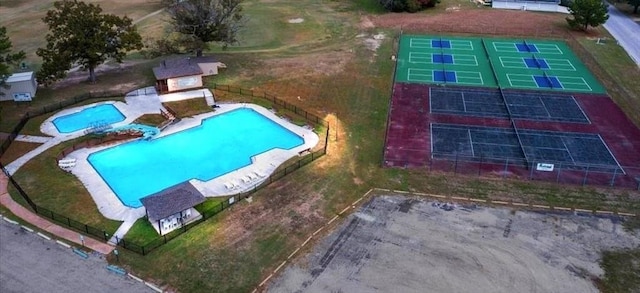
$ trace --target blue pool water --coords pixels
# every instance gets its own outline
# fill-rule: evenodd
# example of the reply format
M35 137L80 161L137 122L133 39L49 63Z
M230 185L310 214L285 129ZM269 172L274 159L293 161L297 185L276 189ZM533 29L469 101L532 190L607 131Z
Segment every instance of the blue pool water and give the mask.
M303 144L303 139L280 125L251 109L242 108L206 119L199 126L153 140L137 140L91 154L88 159L92 166L108 184L124 205L135 208L142 206L140 199L174 185L193 179L207 181L237 169L251 164L251 157L275 148L290 149Z
M95 126L107 125L123 121L125 117L113 104L104 104L86 108L81 111L74 113L58 117L53 120L53 123L60 133L69 133Z

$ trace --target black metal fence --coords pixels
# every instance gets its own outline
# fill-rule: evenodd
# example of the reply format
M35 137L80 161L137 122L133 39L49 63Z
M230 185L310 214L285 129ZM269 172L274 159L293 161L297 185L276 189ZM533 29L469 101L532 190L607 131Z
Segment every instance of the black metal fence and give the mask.
M38 116L60 110L72 105L91 99L101 98L120 97L124 96L127 92L119 91L103 91L99 92L92 92L79 95L72 98L48 105L42 107L25 113L10 133L8 137L0 146L0 156L2 156L22 130L27 122L32 118Z
M321 118L305 110L300 107L280 99L273 95L267 93L263 91L258 91L227 85L212 84L212 89L241 95L260 99L273 104L273 108L278 110L281 108L285 110L289 111L303 118L307 121L312 123L316 125L320 124L328 126L328 122Z
M330 127L329 123L323 119L299 107L266 93L257 94L252 90L224 85L213 85L214 89L220 90L261 99L273 104L276 108L281 107L293 113L306 121L315 125L324 125L324 144L309 152L295 161L275 171L265 180L242 193L233 196L206 210L200 210L201 218L169 233L142 244L124 239L116 239L117 245L134 252L144 255L161 246L199 224L212 217L241 200L250 196L262 188L267 186L281 178L321 157L327 153L328 142ZM0 168L8 177L10 182L35 213L89 236L93 237L102 241L110 240L110 235L105 231L74 220L68 217L36 205L0 162ZM88 94L75 97L73 99L44 107L36 111L25 113L19 123L14 128L9 137L0 148L0 156L6 151L30 118L61 109L88 99L118 96L124 96L124 93L102 93L103 95Z
M481 157L469 157L461 155L455 155L445 156L442 155L428 159L425 167L430 171L441 171L456 174L489 177L495 177L552 182L577 185L607 186L640 190L640 166L624 166L582 165L578 166L559 163L551 164L547 162L528 162L522 159L513 159ZM412 165L408 162L394 161L387 161L387 164L399 167Z

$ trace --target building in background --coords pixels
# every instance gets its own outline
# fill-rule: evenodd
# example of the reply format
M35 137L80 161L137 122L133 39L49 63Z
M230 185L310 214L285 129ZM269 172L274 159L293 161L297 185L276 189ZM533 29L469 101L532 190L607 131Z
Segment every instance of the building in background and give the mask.
M15 101L31 101L36 94L37 88L37 83L33 70L28 72L15 73L7 78L6 83L9 87L9 88L0 87L0 92L4 93L4 95L0 95L0 101L14 100Z
M163 94L173 92L199 88L203 87L202 76L218 75L218 68L226 68L225 64L221 63L211 56L203 56L199 57L185 57L165 60L161 62L160 66L152 68L156 79L156 89L159 94Z

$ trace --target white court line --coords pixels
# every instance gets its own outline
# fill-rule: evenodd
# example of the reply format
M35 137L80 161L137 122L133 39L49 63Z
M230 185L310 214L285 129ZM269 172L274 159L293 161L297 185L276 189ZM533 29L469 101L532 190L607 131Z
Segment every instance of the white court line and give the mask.
M537 84L533 75L512 74L507 73L509 74L506 75L511 86L523 87L528 88L540 88ZM515 85L514 86L513 82L529 82L536 86ZM521 76L526 78L523 79L519 79L515 78L516 76ZM514 76L515 77L513 79L512 76Z
M408 69L407 79L410 81L416 81L421 82L434 81L433 78L432 70L428 70L412 68ZM428 79L422 79L420 78L416 79L411 77L414 76L418 76L416 77L422 76L426 78ZM412 73L412 71L423 71L427 73Z
M431 148L431 152L430 154L433 159L434 150L433 127L433 123L430 123L430 136Z
M557 76L559 82L564 85L582 85L586 87L589 91L593 91L593 90L589 85L584 78L580 77ZM570 80L574 79L582 82L576 82L566 81L562 82L561 83L560 78L567 80L567 79ZM580 88L570 87L565 87L563 88L569 90L576 89L581 90Z
M479 85L484 85L483 81L482 76L480 72L462 71L456 71L456 83L464 84ZM473 79L479 79L480 82L459 82L460 78ZM466 73L470 75L478 75L476 76L462 76L458 73Z
M588 124L591 124L591 122L587 115L586 114L583 110L581 106L578 103L573 95L571 95L571 99L573 100L575 104L579 109L581 112L583 116L587 120Z
M433 61L433 54L431 53L413 52L409 52L409 63L428 64L433 64L432 59ZM427 61L419 61L416 59L423 59Z
M543 106L544 109L547 114L548 119L549 118L552 118L550 112L549 112L547 107L545 103L544 102L541 97L537 97L539 101Z
M562 50L555 44L535 44L534 42L534 44L540 53L547 54L551 54L562 55L564 54ZM543 48L546 50L554 51L555 53L550 52L546 51L544 52L541 50L539 50ZM551 50L554 49L556 50Z
M452 54L452 57L455 65L472 66L478 66L478 62L476 57L475 55L459 54ZM469 61L473 61L473 64L469 63L470 64L462 64L465 62L462 60ZM456 59L460 59L460 63L455 62Z
M599 138L601 142L606 148L609 153L609 155L613 158L617 165L623 173L624 174L626 174L623 167L620 164L615 156L612 152L607 144L605 143L600 134L596 134L598 138Z
M519 52L517 48L516 43L510 42L492 42L493 44L493 46L497 53L498 52ZM497 46L497 44L500 44L500 46ZM499 47L503 49L501 49L497 48Z
M526 69L528 68L524 60L524 57L506 57L500 56L499 59L503 68L509 68ZM505 65L509 63L512 64L516 64L519 66L511 65ZM510 59L513 61L508 61L506 60Z
M410 41L410 48L425 49L433 48L431 45L431 39L427 39L411 38Z
M472 156L473 157L475 157L475 153L473 145L473 142L471 134L471 130L469 127L467 130L469 138L470 145Z
M451 47L450 49L457 50L474 50L473 43L469 40L449 40ZM466 46L468 47L463 47Z
M549 67L549 69L560 71L577 71L570 60L566 59L545 58L544 59ZM555 67L557 64L558 68ZM569 69L564 69L566 68L571 68Z
M464 92L461 92L461 97L462 99L464 112L467 112L466 101L464 97Z
M565 142L563 137L561 137L561 140L566 150L566 151L571 159L573 164L576 165L576 163L571 153L571 152L567 146Z

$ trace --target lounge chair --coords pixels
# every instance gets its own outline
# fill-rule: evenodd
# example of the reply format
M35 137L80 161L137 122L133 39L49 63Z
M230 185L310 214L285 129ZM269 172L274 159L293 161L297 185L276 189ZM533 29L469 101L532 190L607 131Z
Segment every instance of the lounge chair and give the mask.
M267 175L262 173L263 172L257 171L253 172L259 177L262 178L267 177Z
M224 185L227 189L232 190L236 188L236 185L231 182L225 182Z
M244 183L250 183L252 181L250 177L248 176L242 176L241 179Z
M254 173L256 172L251 172L247 175L252 181L254 180L256 180L260 177L256 174Z
M76 163L76 159L70 158L72 159L63 159L58 161L58 164L60 165L73 164L71 163L75 164Z
M75 167L76 163L75 161L71 162L59 162L58 165L59 167L64 169L69 168Z

